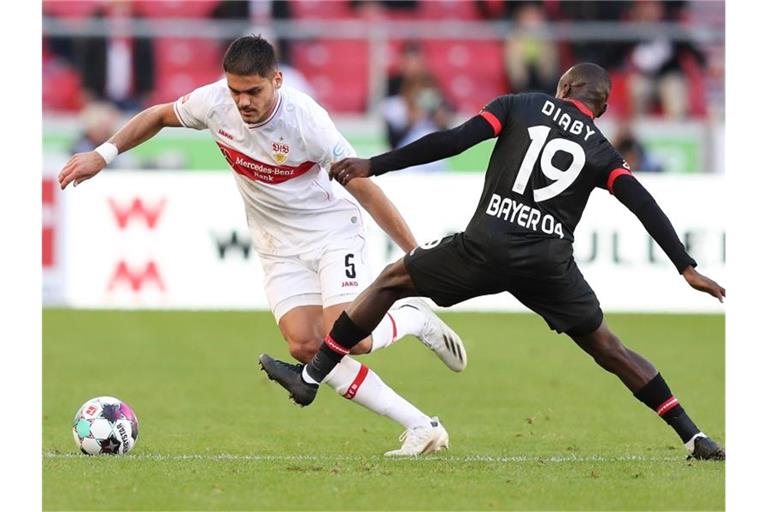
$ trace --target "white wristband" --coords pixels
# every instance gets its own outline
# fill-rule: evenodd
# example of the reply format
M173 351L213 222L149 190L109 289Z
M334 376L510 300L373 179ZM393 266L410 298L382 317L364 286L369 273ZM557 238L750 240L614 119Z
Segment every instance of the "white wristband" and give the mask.
M118 148L113 144L109 142L106 142L94 149L105 161L107 165L111 163L119 153Z

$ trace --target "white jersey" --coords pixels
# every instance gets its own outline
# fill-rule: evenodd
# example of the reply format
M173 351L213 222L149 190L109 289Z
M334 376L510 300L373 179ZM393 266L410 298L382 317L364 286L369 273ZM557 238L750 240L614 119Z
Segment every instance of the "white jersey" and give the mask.
M278 91L278 103L270 117L261 123L251 125L244 122L229 92L226 79L199 88L174 102L174 110L179 120L185 127L210 130L224 157L235 172L234 176L244 201L248 225L255 248L261 255L286 256L301 254L319 247L333 238L345 238L364 234L361 211L357 202L331 181L328 171L332 161L357 155L348 141L338 132L326 110L304 93L284 85Z

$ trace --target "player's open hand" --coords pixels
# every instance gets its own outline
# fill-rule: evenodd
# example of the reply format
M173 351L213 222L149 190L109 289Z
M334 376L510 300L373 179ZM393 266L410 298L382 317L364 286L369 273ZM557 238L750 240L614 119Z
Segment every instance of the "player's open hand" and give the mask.
M697 272L694 267L690 266L683 271L683 275L689 285L695 289L709 294L718 299L722 303L726 294L725 289L713 280Z
M371 165L369 159L353 158L345 158L336 162L331 165L330 176L341 184L346 185L352 179L360 177L367 177L371 176Z
M58 176L58 180L62 190L66 188L68 184L74 182L74 187L82 182L94 176L106 166L106 162L102 156L94 150L89 152L74 154L64 167Z

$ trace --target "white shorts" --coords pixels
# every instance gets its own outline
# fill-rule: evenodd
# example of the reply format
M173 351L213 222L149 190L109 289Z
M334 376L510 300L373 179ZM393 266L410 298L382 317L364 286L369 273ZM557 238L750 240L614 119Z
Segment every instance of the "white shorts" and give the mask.
M264 286L268 302L277 322L283 315L295 307L311 305L318 305L324 308L353 301L358 294L369 285L372 279L365 252L365 238L359 235L352 238L335 240L319 250L297 256L260 256L265 277Z

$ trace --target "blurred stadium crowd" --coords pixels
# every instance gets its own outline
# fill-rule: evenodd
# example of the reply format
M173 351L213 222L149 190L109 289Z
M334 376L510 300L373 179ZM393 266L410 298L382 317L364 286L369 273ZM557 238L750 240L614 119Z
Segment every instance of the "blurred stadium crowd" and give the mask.
M219 0L177 1L43 1L43 115L76 118L85 131L71 149L85 150L104 141L121 117L157 102L173 101L197 86L221 78L221 54L232 39L246 33L262 33L276 43L287 83L309 92L334 115L376 119L388 146L397 147L477 110L494 97L509 92L540 91L552 93L561 73L576 61L594 61L609 70L614 81L613 95L607 117L615 122L614 143L639 170L661 171L632 129L637 120L704 124L722 121L724 97L724 1L560 1L446 0L372 1L344 0L237 1Z

